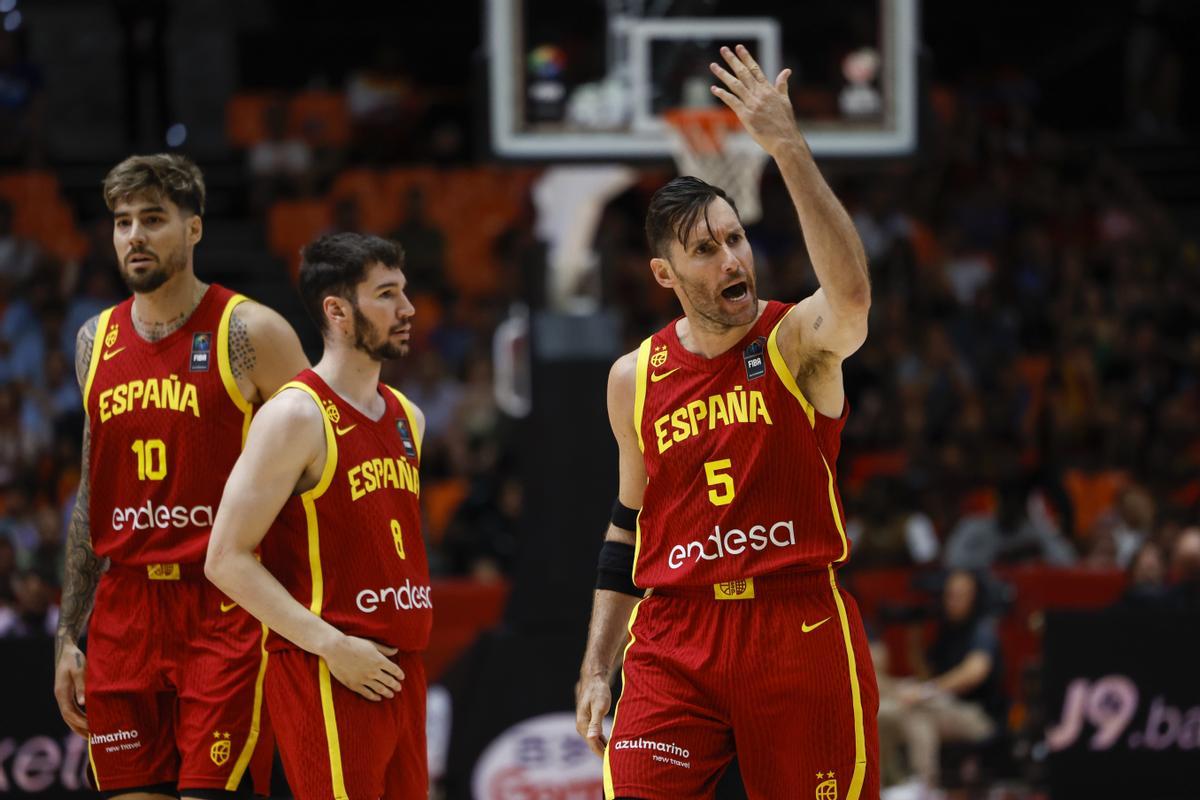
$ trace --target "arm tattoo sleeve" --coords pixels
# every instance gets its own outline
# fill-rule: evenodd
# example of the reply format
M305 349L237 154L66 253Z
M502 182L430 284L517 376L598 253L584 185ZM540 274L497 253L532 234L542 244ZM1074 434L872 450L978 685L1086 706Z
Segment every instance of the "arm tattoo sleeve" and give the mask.
M76 643L85 629L100 576L105 566L104 560L97 557L92 549L89 520L90 480L89 476L90 428L85 424L82 446L82 462L80 482L67 536L64 581L55 655L56 664L64 641ZM92 318L81 330L77 338L76 351L76 372L81 388L85 386L98 321Z
M237 379L249 376L256 364L256 352L251 341L249 332L245 321L238 312L242 309L238 308L234 310L230 320L229 340L230 360L233 376Z

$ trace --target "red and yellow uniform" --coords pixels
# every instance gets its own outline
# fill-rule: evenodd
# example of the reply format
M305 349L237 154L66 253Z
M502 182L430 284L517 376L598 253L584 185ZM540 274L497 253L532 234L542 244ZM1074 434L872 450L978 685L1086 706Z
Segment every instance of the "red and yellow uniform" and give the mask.
M334 680L325 662L273 633L267 641L271 655L266 691L290 787L297 798L414 798L427 796L427 759L425 741L425 677L419 654L427 645L432 624L429 574L420 525L419 490L420 445L411 404L398 391L379 384L386 410L379 420L371 420L346 403L315 373L308 369L283 388L305 391L323 411L327 459L317 486L288 500L262 543L263 563L297 600L344 633L400 649L394 658L406 675L396 697L372 703Z
M648 476L635 547L634 581L654 592L634 610L623 670L623 688L605 761L606 797L689 798L709 796L735 752L750 797L812 797L855 800L877 797L879 784L875 721L877 691L864 631L854 600L837 586L836 569L850 555L834 471L847 411L834 420L814 410L784 362L777 341L780 323L793 306L771 301L743 340L721 356L708 360L683 348L672 324L643 342L638 352L634 420Z
M209 583L203 575L203 560L214 515L228 474L239 455L252 410L237 387L229 360L229 329L232 310L246 298L212 284L185 324L162 340L148 343L134 331L131 298L100 315L83 396L90 433L90 523L94 551L112 562L98 586L87 646L86 701L90 733L89 749L96 782L103 791L168 784L184 789L237 789L257 749L268 771L270 736L262 733L262 685L266 662L262 626Z

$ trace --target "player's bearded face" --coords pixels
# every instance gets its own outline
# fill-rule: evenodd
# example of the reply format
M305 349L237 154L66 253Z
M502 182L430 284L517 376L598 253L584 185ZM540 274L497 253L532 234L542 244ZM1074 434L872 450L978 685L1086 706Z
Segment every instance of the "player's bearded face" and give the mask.
M188 256L188 219L170 200L155 196L130 199L119 203L114 210L114 245L118 256L120 273L129 290L136 293L153 292L186 268Z
M718 198L712 202L687 239L686 245L677 242L672 245L671 268L681 294L699 321L712 328L725 329L749 324L756 318L758 309L756 283L752 252L739 219L728 203Z
M397 341L396 336L407 331L409 323L397 324L383 328L373 323L364 315L357 302L353 302L354 320L354 347L376 361L399 359L408 353L409 348L407 338Z

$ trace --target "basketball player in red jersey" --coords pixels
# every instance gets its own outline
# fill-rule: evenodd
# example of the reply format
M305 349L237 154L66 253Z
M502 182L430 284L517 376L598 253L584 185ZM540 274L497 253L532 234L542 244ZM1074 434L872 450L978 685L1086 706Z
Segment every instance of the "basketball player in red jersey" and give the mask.
M690 177L675 179L654 195L646 223L655 280L676 292L685 314L616 362L610 376L607 404L620 455L619 495L602 553L589 639L577 691L577 727L595 751L604 755L605 797L650 800L711 797L720 776L736 753L749 798L877 799L877 689L860 618L853 600L837 586L836 570L849 556L834 471L847 408L839 365L865 341L870 291L864 252L851 221L823 179L797 126L786 91L787 70L771 84L746 49L721 49L728 69L711 65L724 87L712 91L736 113L745 129L777 163L795 205L820 288L796 305L758 300L752 252L735 208L722 190ZM609 741L600 726L611 702L609 681L628 627L622 687Z
M402 251L398 244L374 237L345 233L325 237L305 248L300 271L300 292L325 341L322 361L287 384L255 417L244 452L229 477L210 542L206 570L212 581L270 628L267 696L288 781L298 800L325 798L423 798L428 795L425 736L425 679L419 652L427 646L432 619L428 570L420 526L419 471L424 415L399 392L378 382L382 361L405 354L414 309L405 294ZM253 556L261 541L262 563Z
M257 790L268 792L270 736L261 734L261 684L265 666L262 626L203 579L202 561L224 479L240 451L252 410L307 362L294 331L278 314L220 286L202 284L193 271L193 250L202 237L205 187L199 168L180 155L133 156L114 167L104 180L104 198L114 217L113 239L120 271L133 297L87 321L77 336L76 367L86 409L81 484L68 535L65 581L56 645L55 695L66 723L88 740L93 779L107 796L208 798L236 793L258 747L268 772L256 775ZM86 659L78 645L94 602Z

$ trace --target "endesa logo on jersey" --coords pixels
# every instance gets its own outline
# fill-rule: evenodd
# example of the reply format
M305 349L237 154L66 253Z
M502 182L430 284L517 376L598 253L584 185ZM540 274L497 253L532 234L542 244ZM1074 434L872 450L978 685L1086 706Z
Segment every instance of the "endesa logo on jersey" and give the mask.
M213 523L213 511L211 506L199 505L190 507L178 505L172 506L157 505L149 499L144 505L136 507L114 507L112 518L112 531L132 530L137 531L169 528L183 528L192 527L211 528Z
M762 551L770 546L783 548L797 544L793 520L786 520L769 525L755 524L744 530L735 527L723 532L718 524L708 537L672 547L668 556L668 566L673 570L682 568L687 561L711 561L727 557L743 556L749 550Z
M408 611L432 608L430 593L431 586L414 585L407 578L403 585L378 589L364 589L356 595L356 604L360 611L370 614L386 604L392 604L398 610Z

